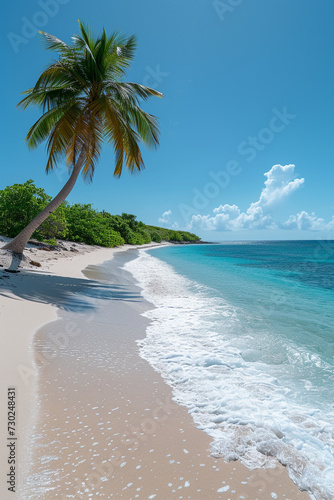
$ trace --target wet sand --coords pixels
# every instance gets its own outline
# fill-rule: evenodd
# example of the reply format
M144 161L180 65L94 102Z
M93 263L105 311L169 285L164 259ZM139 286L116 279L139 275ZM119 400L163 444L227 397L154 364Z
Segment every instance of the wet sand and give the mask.
M173 403L171 390L145 360L139 357L136 340L144 338L148 321L139 314L152 306L144 301L131 275L121 269L125 261L136 253L130 251L115 254L113 260L99 267L89 266L84 273L88 279L66 283L67 291L71 291L60 305L59 319L41 328L34 337L34 354L38 372L36 403L29 440L22 451L23 467L18 496L21 500L36 499L74 498L177 499L276 499L305 500L310 498L307 493L299 491L289 478L286 470L280 465L275 469L250 471L238 462L227 463L210 455L210 437L195 427L187 409Z

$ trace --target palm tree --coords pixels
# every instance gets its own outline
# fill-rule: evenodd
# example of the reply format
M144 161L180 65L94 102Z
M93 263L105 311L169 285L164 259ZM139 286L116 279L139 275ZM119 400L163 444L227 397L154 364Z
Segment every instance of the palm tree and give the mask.
M63 188L44 210L38 215L10 242L3 247L16 253L22 253L26 244L34 232L44 221L69 195L81 171L87 179L92 180L96 164L99 157L103 140L113 144L116 164L114 171L115 176L121 176L124 163L130 172L143 170L144 165L139 145L140 142L155 147L159 144L159 132L157 118L139 108L140 101L153 96L163 97L160 92L139 84L123 81L126 71L134 57L136 42L135 36L127 38L115 32L108 38L104 29L100 38L94 37L84 25L79 22L81 36L72 36L72 44L68 45L56 37L41 31L47 49L59 52L59 59L51 64L40 76L35 86L25 92L26 96L18 105L25 109L32 104L39 106L43 109L42 115L30 129L26 138L29 148L34 148L47 139L48 156L46 168L47 173L55 169L58 159L65 157L71 175Z

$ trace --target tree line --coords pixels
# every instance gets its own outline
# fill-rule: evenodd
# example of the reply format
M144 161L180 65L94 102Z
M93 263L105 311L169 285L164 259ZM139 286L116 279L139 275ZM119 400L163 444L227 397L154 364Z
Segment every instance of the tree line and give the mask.
M125 244L140 245L145 243L166 241L183 242L196 242L200 240L198 236L192 233L147 225L137 219L135 215L124 213L120 215L113 215L105 211L99 211L94 209L91 204L72 204L64 202L44 221L32 235L34 239L56 245L58 239L108 247L113 247ZM29 180L22 184L15 184L0 191L0 235L13 238L22 231L28 223L47 206L51 199L44 189L35 186L33 180Z

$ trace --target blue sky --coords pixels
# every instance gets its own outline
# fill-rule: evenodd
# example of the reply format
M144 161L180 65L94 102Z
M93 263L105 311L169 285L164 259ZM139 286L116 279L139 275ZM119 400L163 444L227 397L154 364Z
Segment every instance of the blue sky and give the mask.
M113 213L132 212L146 223L189 229L210 241L246 239L313 239L334 237L333 165L334 161L334 67L333 60L334 32L332 28L334 4L331 0L225 0L171 0L167 1L139 0L17 0L7 3L1 22L1 54L7 78L2 80L3 114L2 172L0 188L31 178L51 195L56 195L68 176L63 163L55 173L45 175L46 153L44 147L29 152L24 140L27 130L38 116L38 110L22 111L16 108L21 92L32 86L53 55L43 50L37 29L49 32L69 42L72 35L78 31L77 19L87 22L97 34L104 25L108 32L119 30L127 35L135 34L138 39L138 52L128 79L154 87L164 93L164 99L153 99L143 105L145 109L159 117L161 129L161 145L157 151L142 149L146 168L141 174L132 176L125 171L119 180L113 177L114 158L112 148L106 145L91 185L80 179L68 199L72 203L92 203L95 208Z

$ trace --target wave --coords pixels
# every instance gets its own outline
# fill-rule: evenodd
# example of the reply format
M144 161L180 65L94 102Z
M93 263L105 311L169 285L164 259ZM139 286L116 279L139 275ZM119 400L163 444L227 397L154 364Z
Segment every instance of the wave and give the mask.
M173 389L174 398L178 403L187 407L197 427L205 431L213 438L212 453L227 460L239 460L249 468L274 467L277 460L287 467L290 477L300 488L309 492L312 498L319 500L333 500L334 482L334 415L323 412L315 405L301 404L292 397L287 377L273 376L261 360L256 360L256 349L252 349L252 325L245 326L247 319L241 308L234 306L215 294L210 289L176 273L170 265L140 249L138 258L126 263L124 269L132 273L142 289L142 295L156 307L143 314L151 320L145 340L138 341L141 356L149 362ZM241 341L237 334L242 329L243 335ZM239 348L241 343L249 346L244 349Z

